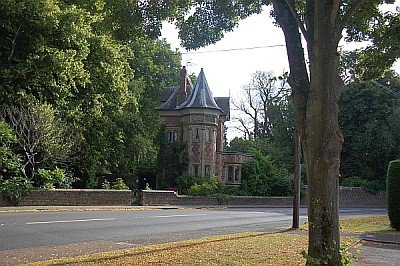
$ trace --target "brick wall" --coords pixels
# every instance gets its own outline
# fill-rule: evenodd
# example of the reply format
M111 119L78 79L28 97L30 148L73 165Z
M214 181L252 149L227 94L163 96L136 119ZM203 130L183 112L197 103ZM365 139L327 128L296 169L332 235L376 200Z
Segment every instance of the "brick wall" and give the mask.
M376 195L366 192L362 187L339 187L339 205L342 207L368 207L387 208L386 193L385 191L379 191Z
M56 189L52 190L33 190L25 196L23 196L17 206L124 206L131 205L132 199L132 192L129 190L115 190L93 189ZM9 203L4 201L0 193L0 206L9 206Z
M178 195L173 191L162 191L153 190L149 191L142 191L141 205L201 205L205 206L222 205L252 205L275 206L292 206L293 198L291 197L258 197L236 196L219 199L215 197L197 197L182 195ZM340 187L339 192L339 197L340 207L367 207L386 208L386 195L384 191L381 191L375 195L367 192L362 188L356 188ZM306 199L302 199L302 206L306 206Z
M290 206L292 203L292 198L288 197L258 197L238 196L222 198L219 199L215 197L204 197L194 196L178 195L173 191L142 190L141 204L146 206L153 205L201 205L205 206L224 205L256 205L279 206Z

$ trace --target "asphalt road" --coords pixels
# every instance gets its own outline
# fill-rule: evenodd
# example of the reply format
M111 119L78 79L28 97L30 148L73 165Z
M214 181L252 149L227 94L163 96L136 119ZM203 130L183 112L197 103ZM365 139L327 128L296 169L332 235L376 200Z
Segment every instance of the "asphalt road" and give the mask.
M226 209L189 209L130 211L89 211L67 212L37 212L15 213L0 213L0 251L52 245L62 245L93 241L108 241L121 242L136 245L141 245L175 241L181 240L215 235L251 231L271 231L291 227L292 217L292 210L288 208L228 208ZM374 209L344 209L340 211L340 217L351 217L377 215L386 215L386 209ZM306 209L300 209L300 221L304 222L307 218Z

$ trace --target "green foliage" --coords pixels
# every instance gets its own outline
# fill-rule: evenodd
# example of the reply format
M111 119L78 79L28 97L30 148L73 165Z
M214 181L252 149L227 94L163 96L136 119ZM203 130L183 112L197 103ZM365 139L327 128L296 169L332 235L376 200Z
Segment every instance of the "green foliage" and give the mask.
M354 252L350 250L352 244L348 242L344 242L346 243L342 243L339 252L340 252L342 265L351 265L353 261L353 259L358 259L358 254L362 253L361 252L360 250L357 250Z
M390 222L392 228L396 230L400 230L400 203L399 205L400 199L400 160L395 160L390 162L388 167L387 174L387 184L386 182L387 190L388 214Z
M16 105L5 109L5 118L9 120L15 132L18 137L17 141L24 155L24 162L22 170L22 174L26 177L40 185L40 180L35 180L37 167L46 168L51 167L57 163L68 163L72 158L73 150L77 148L77 139L65 123L58 118L56 110L49 104L44 103L40 103L32 99L30 103Z
M63 188L71 188L72 184L72 182L76 180L73 178L64 171L66 170L56 167L52 170L42 169L38 169L38 174L40 177L41 187L46 189Z
M109 181L106 179L102 182L102 189L111 189L111 185Z
M0 189L4 198L14 204L17 204L21 197L26 194L33 188L32 183L34 183L30 181L25 178L21 177L13 177L8 179L0 182Z
M367 180L363 178L356 176L353 177L345 178L341 181L340 185L347 187L363 187L366 191L370 193L375 194L381 190L385 190L385 184L378 180Z
M202 177L188 176L179 176L176 181L179 193L180 194L187 195L190 188L197 183L197 184L201 183L203 178Z
M17 138L12 129L4 120L0 120L0 182L4 176L13 176L17 175L22 166L21 163L22 161L19 155L14 153L13 146L17 141Z
M224 186L219 182L217 177L213 176L209 177L209 178L205 177L201 183L196 183L189 189L187 194L193 196L209 196L217 194L223 194L224 190Z
M122 190L126 190L130 188L124 183L124 182L122 178L118 178L117 177L116 182L113 183L111 188L113 189Z
M143 190L152 190L152 189L149 184L150 183L146 183L145 185L145 189Z
M343 147L341 159L341 173L344 178L355 176L360 176L369 180L378 180L382 183L384 183L387 166L390 161L400 156L400 82L398 78L389 78L363 83L352 83L344 87L339 102L340 106L339 121L345 140Z
M259 196L286 196L291 195L292 191L292 182L287 174L286 176L274 166L270 155L265 156L261 152L254 150L253 152L254 160L246 162L242 165L242 181L241 190L248 195Z
M276 139L274 140L262 138L258 139L252 139L248 140L240 138L235 137L229 144L226 150L233 151L237 151L245 153L251 153L255 150L259 151L264 155L270 155L273 161L275 166L285 172L291 173L294 168L294 141L292 137L289 138L282 141Z
M159 138L161 140L160 147L160 151L158 155L157 163L160 171L164 171L165 175L163 179L164 183L159 185L161 188L176 187L178 177L182 175L188 164L188 156L187 151L186 144L183 144L178 141L167 145L165 142L165 129L162 128L160 131Z
M174 84L179 80L180 56L163 40L156 40L160 33L161 21L170 17L187 5L187 1L164 4L157 1L140 2L127 0L117 1L94 0L90 1L6 0L0 3L0 33L5 37L0 39L0 107L24 105L28 102L47 104L55 111L58 120L65 122L76 135L80 144L74 161L67 162L70 169L83 180L80 186L97 187L96 173L135 173L139 167L155 167L158 150L156 137L159 124L159 118L154 109L158 104L162 87ZM37 168L51 168L59 159L48 159L48 163L40 164ZM33 166L26 171L34 170Z

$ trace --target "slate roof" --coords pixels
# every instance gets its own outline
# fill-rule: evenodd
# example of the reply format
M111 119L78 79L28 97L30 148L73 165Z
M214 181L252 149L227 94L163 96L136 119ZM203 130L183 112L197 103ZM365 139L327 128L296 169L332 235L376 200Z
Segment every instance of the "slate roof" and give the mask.
M216 109L221 110L221 109L216 103L214 99L211 91L206 80L203 69L202 68L194 86L193 92L189 94L188 98L182 104L179 108L181 109L188 108L203 108Z
M161 98L161 102L165 103L175 90L179 89L179 86L174 86L176 87L164 87L162 91Z
M216 109L221 111L223 115L229 119L230 111L229 97L218 97L214 98L206 80L203 69L202 68L196 82L197 83L193 86L189 78L188 77L187 83L187 87L188 95L185 101L180 105L178 99L180 91L179 86L175 87L164 87L161 97L161 102L164 104L156 109L159 110L177 110L189 108L201 108Z
M222 115L227 117L228 121L230 118L230 97L214 97L214 99L219 107L220 107L223 112Z

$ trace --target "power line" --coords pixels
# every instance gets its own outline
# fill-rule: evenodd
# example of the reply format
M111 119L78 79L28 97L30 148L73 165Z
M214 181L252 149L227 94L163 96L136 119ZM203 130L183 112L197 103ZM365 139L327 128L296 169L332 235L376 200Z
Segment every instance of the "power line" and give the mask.
M260 46L252 47L239 48L223 49L219 50L203 51L184 52L180 53L182 54L194 54L211 53L221 52L238 51L246 50L261 49L265 48L282 47L286 45L281 44L277 44L275 45Z

